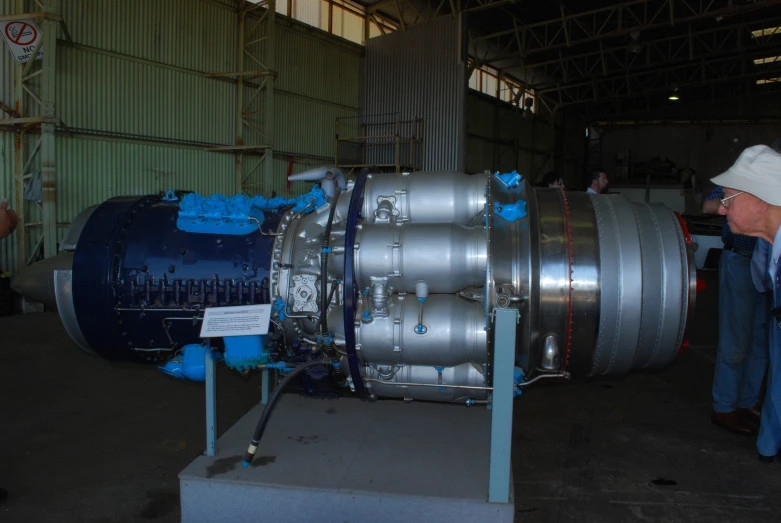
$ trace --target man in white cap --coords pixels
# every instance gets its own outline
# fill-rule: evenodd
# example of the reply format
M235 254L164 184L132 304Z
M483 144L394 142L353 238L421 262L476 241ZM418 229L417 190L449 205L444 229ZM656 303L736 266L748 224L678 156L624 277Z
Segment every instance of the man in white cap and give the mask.
M766 281L772 285L774 321L771 321L769 365L767 391L761 414L761 422L757 445L760 460L770 463L781 448L781 154L764 145L748 147L727 171L710 181L725 188L718 214L725 215L731 230L735 233L757 237L772 245L767 266L768 277Z

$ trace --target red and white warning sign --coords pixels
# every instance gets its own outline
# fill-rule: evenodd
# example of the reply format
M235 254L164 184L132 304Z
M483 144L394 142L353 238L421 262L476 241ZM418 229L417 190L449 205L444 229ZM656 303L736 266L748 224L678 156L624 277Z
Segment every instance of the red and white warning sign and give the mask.
M36 46L42 37L41 33L33 20L14 20L10 21L0 21L0 32L16 62L23 63L29 61ZM41 59L43 56L43 50L41 46L35 59Z

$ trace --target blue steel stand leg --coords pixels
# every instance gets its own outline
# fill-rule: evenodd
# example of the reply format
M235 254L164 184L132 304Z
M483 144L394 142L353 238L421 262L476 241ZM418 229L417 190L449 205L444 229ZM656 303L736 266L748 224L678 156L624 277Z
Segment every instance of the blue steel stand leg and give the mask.
M514 385L515 346L518 311L513 309L495 309L493 379L490 453L489 502L508 503L510 491L511 449Z
M205 380L206 402L206 456L215 456L216 452L217 427L216 414L216 381L215 362L210 349L206 350L205 363Z
M261 404L265 406L268 402L269 390L269 370L266 368L262 368L262 397Z

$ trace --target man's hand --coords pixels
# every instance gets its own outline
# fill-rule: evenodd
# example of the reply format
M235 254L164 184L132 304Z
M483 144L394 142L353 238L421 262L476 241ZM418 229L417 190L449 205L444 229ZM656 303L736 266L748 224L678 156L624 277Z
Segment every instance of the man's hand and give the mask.
M0 203L0 239L3 239L14 231L18 222L18 217L14 211L8 209L8 203L7 199L3 199Z

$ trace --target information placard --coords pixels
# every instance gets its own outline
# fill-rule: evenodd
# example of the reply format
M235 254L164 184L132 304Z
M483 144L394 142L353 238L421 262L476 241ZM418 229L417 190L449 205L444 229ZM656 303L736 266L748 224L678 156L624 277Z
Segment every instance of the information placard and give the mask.
M271 304L209 308L205 309L200 335L203 338L257 335L264 335L268 333L270 320Z

